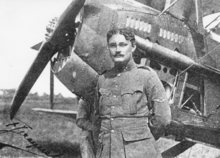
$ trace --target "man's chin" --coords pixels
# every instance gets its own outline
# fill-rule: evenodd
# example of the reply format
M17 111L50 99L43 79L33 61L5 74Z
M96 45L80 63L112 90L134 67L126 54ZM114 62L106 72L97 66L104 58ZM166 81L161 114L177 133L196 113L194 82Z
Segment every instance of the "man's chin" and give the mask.
M114 62L119 64L124 62L124 59L119 58L115 58L114 61Z

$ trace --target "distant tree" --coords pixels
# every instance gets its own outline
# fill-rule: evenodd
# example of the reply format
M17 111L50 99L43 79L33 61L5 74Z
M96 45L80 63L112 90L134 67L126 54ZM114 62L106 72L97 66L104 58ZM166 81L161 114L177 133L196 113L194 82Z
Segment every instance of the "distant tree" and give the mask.
M60 92L59 94L55 96L56 98L61 99L63 98L63 96Z
M3 96L4 94L4 92L1 88L0 90L0 96Z
M14 95L16 90L14 89L5 89L4 92L5 90L5 94L3 95L12 96Z
M37 92L33 93L28 94L27 98L28 97L30 99L36 99L34 100L39 99L39 96Z
M43 97L48 97L48 94L44 93L43 92Z

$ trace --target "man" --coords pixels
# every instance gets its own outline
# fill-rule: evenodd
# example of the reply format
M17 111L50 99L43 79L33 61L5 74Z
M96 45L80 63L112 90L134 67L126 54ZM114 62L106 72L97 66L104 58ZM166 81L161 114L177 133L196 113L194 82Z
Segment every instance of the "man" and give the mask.
M135 42L134 34L126 29L113 29L108 32L107 39L108 47L111 59L114 63L114 67L109 71L105 72L103 75L99 76L97 87L97 97L94 104L99 107L100 122L101 126L99 136L100 146L96 154L97 158L157 158L162 156L156 151L155 140L148 126L149 125L154 132L154 136L158 138L162 135L165 128L170 122L171 116L170 108L167 102L165 91L158 77L154 71L147 67L138 67L134 62L132 55L136 47Z
M93 136L93 132L97 131L97 128L93 122L94 118L94 112L93 108L90 103L84 100L80 99L79 102L79 107L76 121L76 125L82 129L82 131L80 135L80 149L82 158L95 158L95 149Z

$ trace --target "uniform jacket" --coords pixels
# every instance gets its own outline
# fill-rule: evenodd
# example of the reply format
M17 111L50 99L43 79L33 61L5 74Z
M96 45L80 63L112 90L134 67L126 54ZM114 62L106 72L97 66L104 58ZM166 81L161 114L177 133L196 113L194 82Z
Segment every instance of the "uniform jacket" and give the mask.
M156 158L161 156L157 151L155 145L155 140L148 126L149 125L157 131L163 130L165 126L169 124L171 117L170 108L168 104L163 86L155 72L149 68L145 67L137 67L133 60L128 63L127 67L120 69L114 68L100 76L97 85L97 101L101 127L99 137L100 146L97 153L97 158ZM162 132L154 132L160 134Z
M92 105L88 102L84 100L80 100L79 103L79 107L76 121L76 125L82 129L79 140L80 145L80 149L82 158L95 158L95 149L93 133L96 131L96 128L93 122L94 111Z

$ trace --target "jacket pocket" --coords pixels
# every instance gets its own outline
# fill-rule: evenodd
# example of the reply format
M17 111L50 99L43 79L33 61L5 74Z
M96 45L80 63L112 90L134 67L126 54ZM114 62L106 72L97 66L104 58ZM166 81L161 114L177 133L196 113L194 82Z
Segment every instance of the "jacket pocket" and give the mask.
M122 87L121 91L121 95L128 94L132 94L137 91L142 92L143 92L143 88L142 84L134 84L132 85L127 85L123 87Z
M131 85L131 86L126 87L122 89L121 93L122 101L122 107L124 111L125 114L136 114L137 112L137 103L142 99L143 93L143 87L139 85L133 86L135 85Z
M122 132L123 138L124 152L127 158L141 157L158 158L157 152L155 149L155 141L148 127L147 126L136 129L128 130Z
M140 141L146 139L152 138L152 135L148 127L146 126L142 126L144 127L141 127L133 129L129 129L125 131L122 131L122 135L125 143L133 142L136 141Z

